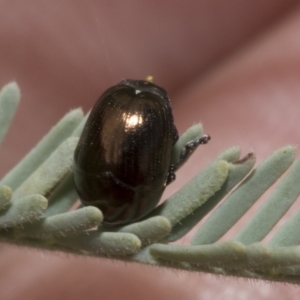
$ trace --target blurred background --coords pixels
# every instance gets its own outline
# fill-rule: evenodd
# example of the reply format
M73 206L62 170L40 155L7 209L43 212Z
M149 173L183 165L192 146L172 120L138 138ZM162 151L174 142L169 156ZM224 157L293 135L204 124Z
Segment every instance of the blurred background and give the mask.
M259 163L276 149L287 144L298 144L299 138L298 132L300 84L300 0L227 0L171 1L163 0L154 2L133 0L124 1L116 0L107 1L35 0L20 1L12 0L0 0L0 86L15 80L21 88L22 100L10 131L1 149L0 158L2 176L29 151L48 130L71 108L82 107L87 112L104 90L124 79L143 79L148 75L153 75L155 83L165 88L168 92L172 101L176 125L180 133L196 122L202 122L206 133L212 136L211 142L196 152L178 174L177 179L165 192L165 198L177 190L221 151L233 145L241 145L243 154L255 149ZM105 259L83 258L0 244L0 291L1 299L215 299L283 299L297 299L298 289L290 285L262 283L233 278L229 279L203 274L193 274L157 269ZM227 238L231 238L245 221L241 220ZM297 204L286 215L292 214ZM187 243L188 237L179 242Z

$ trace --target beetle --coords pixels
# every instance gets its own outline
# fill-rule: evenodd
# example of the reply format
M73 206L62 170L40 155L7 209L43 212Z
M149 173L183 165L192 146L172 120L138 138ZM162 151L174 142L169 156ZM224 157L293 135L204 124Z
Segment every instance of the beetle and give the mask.
M186 144L182 150L177 164L171 164L171 151L178 138L178 134L174 121L170 100L164 89L147 80L123 80L118 84L106 90L96 103L89 116L78 143L74 156L74 181L82 204L96 206L103 212L105 225L112 226L124 225L139 220L151 211L158 203L167 185L175 180L175 173L183 164L200 144L208 143L210 137L205 135Z

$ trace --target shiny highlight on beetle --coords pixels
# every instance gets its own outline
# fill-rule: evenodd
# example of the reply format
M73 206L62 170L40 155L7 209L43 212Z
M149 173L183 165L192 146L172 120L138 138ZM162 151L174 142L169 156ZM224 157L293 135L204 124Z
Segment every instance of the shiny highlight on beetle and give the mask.
M122 117L125 123L125 130L126 132L130 130L134 130L136 126L142 125L143 121L143 118L141 114L126 115L128 114L125 113L124 114L123 112Z

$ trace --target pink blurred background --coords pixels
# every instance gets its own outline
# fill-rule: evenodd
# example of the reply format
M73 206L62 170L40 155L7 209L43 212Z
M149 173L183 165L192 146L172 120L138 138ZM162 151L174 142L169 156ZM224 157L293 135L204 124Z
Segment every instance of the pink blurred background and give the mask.
M142 79L151 74L157 84L167 89L172 100L176 124L180 133L195 122L203 122L206 133L212 135L212 141L206 146L198 150L178 174L176 182L166 191L165 198L177 190L221 151L233 145L241 145L243 154L254 149L260 162L278 148L287 144L298 144L300 134L298 129L300 85L300 2L295 0L229 0L176 1L143 2L135 0L123 1L90 1L0 0L0 86L14 80L19 84L22 94L22 101L9 133L1 149L1 176L8 170L70 109L81 106L86 112L104 90L125 78ZM217 299L283 299L297 299L298 288L284 284L254 283L247 280L222 278L210 275L153 269L149 267L108 260L76 257L0 244L0 291L1 299ZM225 238L233 237L240 226L246 222L244 217ZM286 216L291 215L299 204L295 204ZM261 203L257 203L250 212L254 212ZM189 241L187 236L181 243Z

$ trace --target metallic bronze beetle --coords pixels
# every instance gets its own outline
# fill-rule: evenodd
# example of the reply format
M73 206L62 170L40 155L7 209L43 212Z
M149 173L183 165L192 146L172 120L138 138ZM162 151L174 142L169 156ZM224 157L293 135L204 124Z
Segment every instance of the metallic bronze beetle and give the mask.
M96 206L103 212L105 224L114 226L131 223L141 218L152 210L157 204L166 186L175 179L175 172L189 157L199 144L208 143L209 136L204 136L188 143L182 150L179 161L175 165L171 164L171 151L178 138L177 130L174 124L172 110L169 98L165 90L149 81L135 80L125 80L110 88L102 95L93 108L87 121L75 152L74 178L77 190L83 204Z

